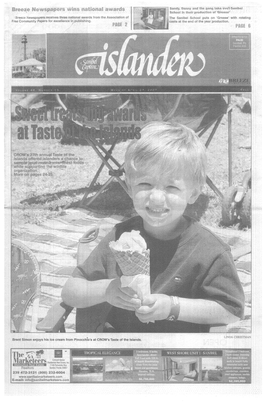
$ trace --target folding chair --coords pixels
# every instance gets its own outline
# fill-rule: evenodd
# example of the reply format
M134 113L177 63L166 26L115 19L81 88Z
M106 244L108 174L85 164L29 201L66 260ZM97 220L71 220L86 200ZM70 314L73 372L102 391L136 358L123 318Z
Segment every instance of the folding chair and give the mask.
M207 149L217 130L223 117L227 112L228 103L225 101L223 96L216 94L201 95L191 94L166 95L152 94L137 94L127 96L119 105L116 103L111 106L111 110L122 109L129 106L144 112L146 116L146 121L138 123L141 127L150 121L157 120L167 121L180 123L189 127L195 131L199 137L202 137L206 131L212 128L205 144ZM87 145L91 146L102 162L89 186L88 186L80 203L80 207L88 207L108 186L114 180L118 181L122 188L127 192L127 186L121 178L124 172L123 167L113 156L114 149L117 143L121 141L119 134L114 137L109 150L105 148L102 141L100 141L99 126L95 121L86 121L83 123L77 120L71 120L77 130L77 139L85 141ZM93 196L87 199L88 196L92 191L104 167L108 168L110 177ZM223 195L208 176L207 182L211 189L223 200ZM57 100L61 107L66 111L70 109L76 109L76 105L69 106L64 103L59 95L57 95ZM97 95L100 104L105 103L106 98L114 95ZM228 136L230 139L231 131L231 118L228 127ZM93 135L89 130L94 126L97 131ZM106 124L111 122L107 122L108 111L104 118ZM83 136L78 136L78 132ZM94 97L93 102L97 100Z
M87 188L85 193L79 205L80 207L84 207L88 204L89 205L101 194L113 180L117 180L123 189L128 192L125 182L120 178L123 173L123 167L113 156L113 151L116 145L120 140L119 135L116 135L113 139L109 151L105 148L99 138L91 135L89 131L85 132L93 127L96 128L96 133L99 134L99 127L96 121L85 121L85 125L78 120L71 119L71 122L66 123L71 129L71 133L74 133L76 128L83 131L84 136L81 137L84 142L91 147L100 158L102 162L92 180ZM110 177L109 179L85 205L85 203L89 194L93 189L105 165L108 168ZM90 100L88 101L97 102L99 106L106 102L108 97L112 97L113 95L109 95L92 95ZM110 106L105 107L109 109L103 119L105 119L111 110L114 110L117 106L120 110L125 107L129 101L127 98L121 105L116 102ZM56 98L61 107L67 112L71 107L67 106L62 100L59 94L57 94ZM77 141L80 142L80 137L77 136ZM85 111L85 106L83 110Z
M34 255L28 247L18 240L13 240L11 246L11 332L36 332L36 327L38 316L38 312L40 292L40 272L38 263Z
M110 308L109 304L103 303L104 304L99 304L89 308L78 309L76 313L76 332L103 332L107 315ZM49 310L45 318L36 325L36 330L49 333L54 332L65 332L65 322L70 313L72 312L73 308L67 305L62 301L57 301ZM98 237L99 229L96 227L91 227L79 240L77 255L77 264L81 264L87 258L91 251L90 243Z

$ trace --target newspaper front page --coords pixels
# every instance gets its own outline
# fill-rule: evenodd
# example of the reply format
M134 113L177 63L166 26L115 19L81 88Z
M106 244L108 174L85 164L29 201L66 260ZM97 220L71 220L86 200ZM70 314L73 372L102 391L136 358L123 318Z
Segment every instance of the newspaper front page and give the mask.
M260 146L260 116L261 96L257 80L261 71L259 26L261 6L251 3L227 6L205 3L188 5L184 2L177 5L101 6L67 5L41 6L8 5L5 9L5 150L6 188L5 205L6 227L5 251L6 337L6 384L8 394L35 394L64 385L65 391L86 391L106 385L165 385L168 392L190 391L229 392L259 393L261 380L261 289ZM207 154L206 184L194 197L178 198L189 177L197 171L191 156L199 153L187 151L180 164L175 164L175 172L166 173L166 162L159 161L164 145L158 143L156 159L141 151L139 174L141 196L124 172L125 151L130 143L139 142L147 129L160 129L160 140L167 126L180 129L190 133L205 145ZM144 235L150 250L150 266L141 274L146 261L146 250L136 253L144 265L132 263L131 251L121 251L133 268L124 284L124 270L109 248L109 242L134 229ZM95 284L109 284L109 280L118 284L118 291L132 299L125 286L131 284L137 292L139 277L148 287L148 294L136 294L137 305L152 313L154 320L141 320L142 314L115 302ZM73 301L62 300L61 292L68 280ZM96 300L81 300L86 284L93 284L85 293Z

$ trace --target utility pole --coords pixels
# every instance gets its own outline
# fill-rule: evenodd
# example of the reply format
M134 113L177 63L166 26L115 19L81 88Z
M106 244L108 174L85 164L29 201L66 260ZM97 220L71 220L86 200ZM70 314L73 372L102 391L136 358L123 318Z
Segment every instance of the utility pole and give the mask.
M23 35L22 38L21 43L24 44L24 60L28 59L27 58L26 51L27 38L26 35Z

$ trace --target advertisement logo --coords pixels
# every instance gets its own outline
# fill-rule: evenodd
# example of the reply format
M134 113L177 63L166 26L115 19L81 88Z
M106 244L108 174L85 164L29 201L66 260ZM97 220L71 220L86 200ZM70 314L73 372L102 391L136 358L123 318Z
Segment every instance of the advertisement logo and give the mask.
M57 358L62 358L63 354L63 350L61 349L58 349L54 350L54 357Z
M15 366L25 366L25 367L29 366L33 367L34 366L46 366L47 362L46 358L44 354L44 350L42 348L41 350L15 351L12 352L12 365Z
M152 53L145 54L144 52L128 52L128 48L137 49L136 43L138 35L130 35L124 41L120 48L109 53L109 43L105 42L103 46L103 51L89 53L79 56L75 62L75 70L77 74L81 76L85 72L92 70L98 70L100 76L111 76L115 74L119 76L126 76L130 75L139 77L145 75L155 77L159 75L171 77L174 76L182 76L186 73L189 77L194 77L200 74L205 67L206 63L205 56L199 51L197 55L192 52L176 52L175 48L178 44L180 37L179 35L172 36L167 42L163 51L157 57ZM194 69L194 65L199 67Z

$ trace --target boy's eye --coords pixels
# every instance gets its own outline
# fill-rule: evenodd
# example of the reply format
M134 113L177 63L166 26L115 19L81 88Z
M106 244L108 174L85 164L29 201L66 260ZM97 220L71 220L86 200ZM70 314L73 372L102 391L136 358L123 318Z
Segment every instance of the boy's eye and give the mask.
M141 187L147 187L145 188L150 187L151 187L151 184L146 182L141 182L143 183L139 183L138 186Z
M177 186L174 185L170 185L166 187L169 189L176 190L180 190L179 189Z

